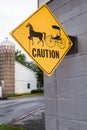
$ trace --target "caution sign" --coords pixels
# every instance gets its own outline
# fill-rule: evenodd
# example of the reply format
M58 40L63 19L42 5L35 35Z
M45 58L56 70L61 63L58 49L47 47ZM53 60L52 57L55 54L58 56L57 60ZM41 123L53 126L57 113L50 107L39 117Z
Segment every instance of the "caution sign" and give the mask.
M24 21L10 33L13 37L13 38L17 40L18 42L25 50L29 55L43 71L49 76L52 74L55 69L59 64L62 60L71 47L72 45L72 43L69 38L66 34L61 26L47 6L48 5L44 5L40 8L33 14Z

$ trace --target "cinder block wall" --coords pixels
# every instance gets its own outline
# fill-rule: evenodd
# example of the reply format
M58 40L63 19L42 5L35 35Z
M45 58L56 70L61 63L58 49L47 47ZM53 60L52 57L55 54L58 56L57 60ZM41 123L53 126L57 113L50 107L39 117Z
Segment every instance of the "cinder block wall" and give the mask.
M45 109L46 111L45 116L46 130L87 130L87 0L61 0L63 1L58 0L54 0L48 4L49 7L62 25L68 35L77 36L78 40L78 52L79 53L68 56L66 56L59 66L54 72L51 77L44 76L45 98Z

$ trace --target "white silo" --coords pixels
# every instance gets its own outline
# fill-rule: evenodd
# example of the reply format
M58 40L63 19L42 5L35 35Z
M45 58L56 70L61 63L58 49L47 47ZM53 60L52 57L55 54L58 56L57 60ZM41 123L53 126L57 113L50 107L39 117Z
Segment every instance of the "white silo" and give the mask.
M12 44L12 42L8 40L8 38L6 38L6 40L1 43L0 46L0 83L3 87L3 95L6 94L14 93L14 88L15 90L14 86L15 88L15 47L13 42Z

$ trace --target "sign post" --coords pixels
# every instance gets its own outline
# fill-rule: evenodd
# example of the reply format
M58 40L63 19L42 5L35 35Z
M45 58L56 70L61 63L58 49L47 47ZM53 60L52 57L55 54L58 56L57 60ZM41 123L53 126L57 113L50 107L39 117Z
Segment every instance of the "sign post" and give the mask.
M67 53L71 47L73 45L71 41L67 35L64 31L62 27L55 17L54 16L50 10L47 5L44 5L40 8L33 14L24 21L10 33L13 38L21 45L28 54L36 63L48 76L50 76L59 64L63 59L64 57Z

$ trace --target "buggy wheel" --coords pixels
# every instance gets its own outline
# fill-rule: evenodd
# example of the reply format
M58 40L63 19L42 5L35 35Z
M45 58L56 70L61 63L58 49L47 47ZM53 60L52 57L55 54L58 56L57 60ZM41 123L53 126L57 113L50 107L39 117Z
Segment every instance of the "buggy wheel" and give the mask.
M62 38L59 40L58 40L57 44L59 48L64 49L66 46L65 40Z
M46 44L49 48L53 48L54 47L56 43L54 39L53 40L51 35L48 35L46 38Z

